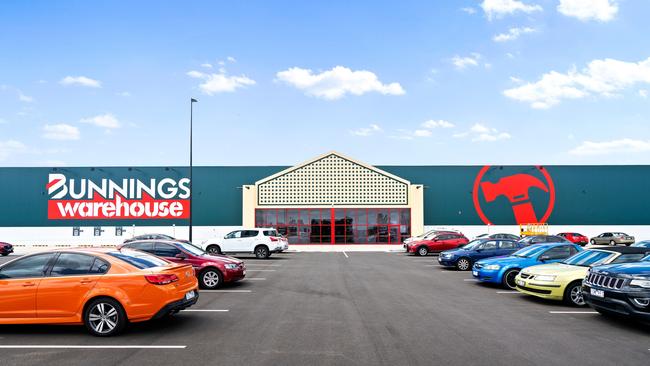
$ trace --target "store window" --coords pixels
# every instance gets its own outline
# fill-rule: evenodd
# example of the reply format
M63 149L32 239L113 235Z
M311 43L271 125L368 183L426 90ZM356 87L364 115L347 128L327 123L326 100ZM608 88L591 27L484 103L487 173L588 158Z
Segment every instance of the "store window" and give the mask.
M406 208L313 208L287 209L281 208L279 209L257 209L255 215L256 227L273 227L281 234L288 238L290 244L398 244L411 235L410 209Z

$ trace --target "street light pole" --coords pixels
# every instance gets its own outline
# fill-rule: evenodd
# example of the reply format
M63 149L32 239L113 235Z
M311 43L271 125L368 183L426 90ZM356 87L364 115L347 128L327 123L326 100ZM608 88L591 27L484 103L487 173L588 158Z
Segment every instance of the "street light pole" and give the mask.
M190 130L189 153L189 176L190 180L189 184L190 192L190 201L189 224L189 241L192 242L192 228L193 206L193 161L192 156L193 148L192 150L193 136L193 104L199 101L191 97L190 106Z

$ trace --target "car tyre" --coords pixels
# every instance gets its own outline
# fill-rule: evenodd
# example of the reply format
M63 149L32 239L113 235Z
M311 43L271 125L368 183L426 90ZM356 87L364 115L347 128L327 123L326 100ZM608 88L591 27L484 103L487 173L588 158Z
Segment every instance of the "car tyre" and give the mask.
M217 245L210 245L206 248L206 252L211 255L218 255L222 254L220 247Z
M509 269L503 276L503 283L504 287L511 289L516 289L516 284L515 279L518 274L519 274L520 270L518 269Z
M223 275L218 269L214 268L207 268L201 272L199 278L201 286L206 289L215 289L221 287L223 283Z
M470 269L472 264L471 265L471 261L467 258L463 258L465 257L458 259L456 263L456 268L460 271L466 271Z
M2 256L8 256L9 253L2 253Z
M615 246L616 244L617 243L613 240L612 239L609 243L610 246Z
M258 245L255 249L254 251L256 258L261 259L265 259L269 258L270 254L268 247L265 245Z
M568 305L581 307L586 305L582 291L582 281L575 281L570 283L565 290L563 298Z
M422 246L420 247L419 247L416 253L419 255L417 256L427 256L429 252L427 247L426 246Z
M111 298L106 297L102 297L91 300L85 307L83 315L83 322L87 329L92 335L100 337L107 337L116 335L122 332L127 325L128 321L125 311L119 302Z
M591 239L590 242L591 245L595 245L596 243L594 239Z

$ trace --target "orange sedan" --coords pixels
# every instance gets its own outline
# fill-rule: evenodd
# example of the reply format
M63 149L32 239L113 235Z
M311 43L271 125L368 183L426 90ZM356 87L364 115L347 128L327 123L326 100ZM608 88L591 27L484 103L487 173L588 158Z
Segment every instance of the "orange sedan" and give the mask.
M195 304L198 299L198 283L191 265L176 264L143 252L126 249L75 249L48 251L21 257L0 266L0 324L84 324L90 333L97 336L109 336L117 334L124 329L128 322L138 322L163 317L177 312Z

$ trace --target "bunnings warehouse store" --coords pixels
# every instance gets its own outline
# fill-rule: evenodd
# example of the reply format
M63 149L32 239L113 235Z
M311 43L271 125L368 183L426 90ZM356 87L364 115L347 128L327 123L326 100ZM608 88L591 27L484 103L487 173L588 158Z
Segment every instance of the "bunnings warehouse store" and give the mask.
M650 239L650 166L371 166L332 151L293 167L232 166L198 167L193 168L193 201L190 205L189 169L185 167L0 168L1 196L0 217L0 240L27 246L45 246L118 243L135 234L159 232L187 238L190 206L193 210L194 240L199 242L216 235L222 235L234 229L253 226L276 227L294 244L400 244L407 236L419 234L428 229L441 227L459 229L469 237L486 232L519 232L519 223L548 222L551 232L576 231L592 236L605 231L623 231L642 239Z

